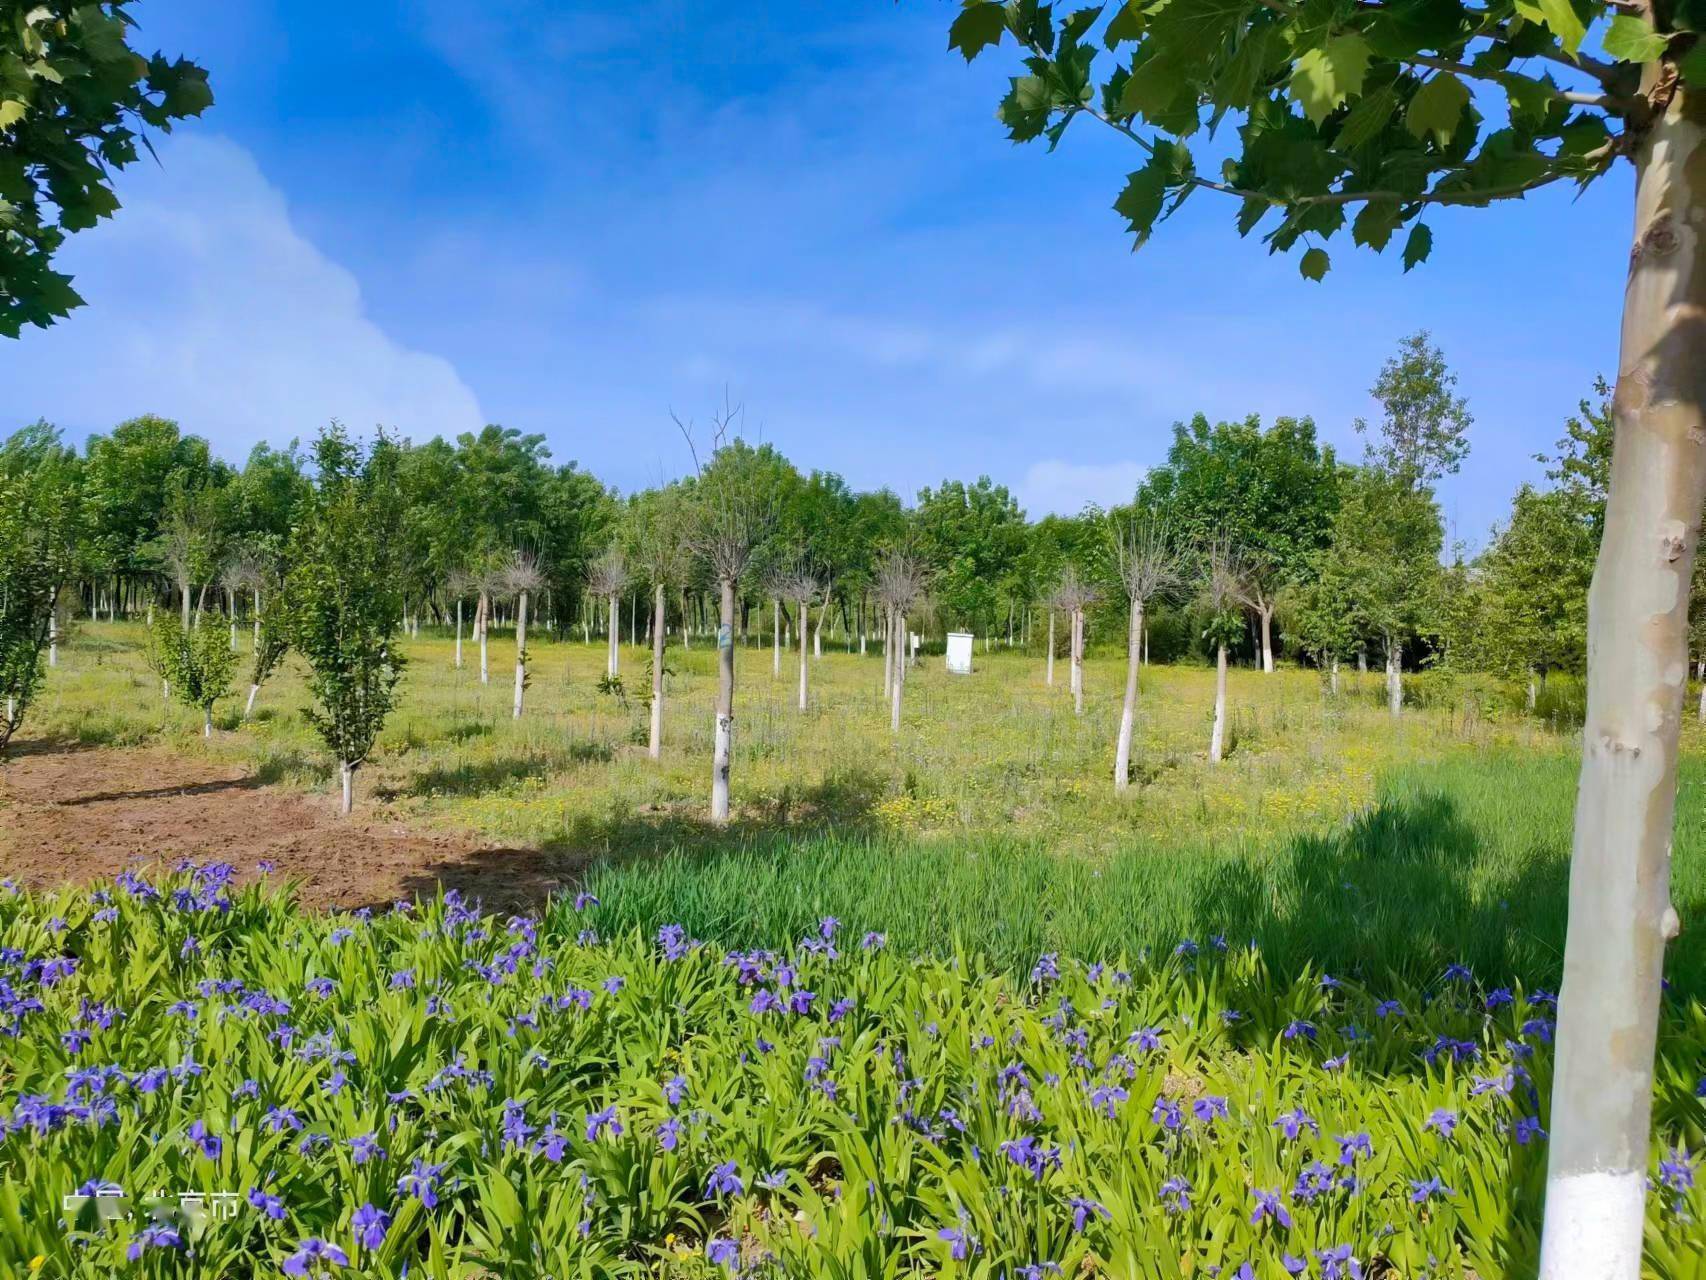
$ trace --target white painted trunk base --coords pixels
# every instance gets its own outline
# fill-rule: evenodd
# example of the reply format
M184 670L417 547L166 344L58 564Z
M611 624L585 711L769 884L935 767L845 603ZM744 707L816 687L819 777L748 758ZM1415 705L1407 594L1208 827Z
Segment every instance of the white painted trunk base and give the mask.
M1601 1171L1566 1175L1548 1178L1546 1204L1547 1231L1544 1237L1538 1280L1604 1280L1609 1277L1636 1276L1641 1266L1645 1181L1642 1173Z

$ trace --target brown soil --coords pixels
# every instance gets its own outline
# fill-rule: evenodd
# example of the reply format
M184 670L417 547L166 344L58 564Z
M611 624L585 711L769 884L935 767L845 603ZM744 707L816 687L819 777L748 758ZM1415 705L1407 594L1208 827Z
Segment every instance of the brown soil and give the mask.
M15 744L11 759L0 767L0 876L41 888L114 876L128 866L168 868L182 858L233 863L248 880L262 859L275 863L274 877L296 880L304 903L325 907L383 906L401 898L431 895L440 884L480 898L492 910L533 909L573 879L574 859L537 850L488 848L467 837L418 831L378 816L339 818L334 800L256 781L242 768L149 749L82 748L31 742Z

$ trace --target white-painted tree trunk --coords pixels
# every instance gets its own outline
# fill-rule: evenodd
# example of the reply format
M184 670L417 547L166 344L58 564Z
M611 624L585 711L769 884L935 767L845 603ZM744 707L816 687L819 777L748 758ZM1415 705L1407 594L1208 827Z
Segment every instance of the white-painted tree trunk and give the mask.
M1339 692L1339 659L1335 656L1330 661L1330 692L1336 697Z
M204 738L211 738L213 729L212 720L211 705L205 705L203 709L204 711L204 729L203 727Z
M1386 673L1387 698L1389 712L1394 716L1401 715L1403 698L1402 685L1402 642L1389 638L1387 642Z
M802 629L802 642L800 649L798 703L798 711L805 712L808 706L808 670L809 666L807 649L803 641L805 633ZM805 620L809 615L809 601L801 600L799 605L803 628L806 624Z
M57 667L58 661L57 592L50 603L48 667Z
M730 816L730 780L732 749L734 686L734 646L735 584L731 579L720 583L720 623L717 636L719 682L716 702L713 754L711 818L714 823L726 823Z
M258 650L260 641L261 613L262 602L260 589L256 587L253 591L253 601L252 634L251 639L252 651Z
M260 685L252 682L247 698L242 720L247 721L251 718Z
M664 696L664 656L667 637L666 602L665 588L659 584L655 589L653 624L651 628L653 657L652 668L652 690L648 754L652 760L661 760L661 750Z
M455 633L454 668L460 670L463 664L463 608L461 598L455 602Z
M781 636L780 603L779 598L773 598L773 679L780 677L781 665Z
M512 706L512 718L518 719L523 715L524 695L526 683L526 633L528 613L528 592L522 589L518 596L518 609L516 617L516 652Z
M608 641L607 675L613 679L620 674L620 604L618 595L612 594L608 599L607 637Z
M1366 649L1359 649L1357 657L1358 672L1362 674L1366 674L1368 669Z
M883 697L886 702L890 696L896 657L895 628L892 610L885 608L883 612L885 635L883 642Z
M891 733L898 734L901 728L902 710L902 696L905 678L906 663L904 655L909 636L905 613L896 609L892 625L894 646L898 649L890 696Z
M1526 708L1531 713L1536 710L1538 695L1538 684L1533 668L1529 668L1526 700Z
M488 635L490 619L490 604L489 599L483 592L478 600L475 624L479 642L479 659L480 681L483 685L489 683L488 648Z
M1075 714L1082 715L1083 709L1083 657L1084 635L1084 613L1080 610L1074 610L1072 617L1071 656L1071 680Z
M1276 669L1272 638L1272 621L1274 610L1272 604L1264 605L1258 610L1260 618L1260 631L1263 671L1268 674L1274 673Z
M1216 690L1209 756L1210 764L1222 761L1225 735L1227 672L1227 648L1224 643L1217 645L1217 663Z
M341 799L340 814L348 817L353 811L353 782L355 766L347 762L340 762L341 784Z
M1144 608L1142 600L1134 597L1130 602L1127 664L1124 697L1116 747L1114 782L1116 792L1124 792L1129 787L1131 748L1138 687L1138 672L1144 623Z
M1634 237L1623 315L1618 382L1613 402L1614 446L1603 539L1588 601L1588 694L1571 866L1568 917L1551 1104L1546 1208L1540 1268L1541 1280L1635 1280L1640 1272L1655 1049L1665 945L1680 927L1669 893L1680 727L1687 672L1687 611L1706 488L1706 362L1701 356L1706 305L1706 120L1691 88L1680 82L1634 152L1637 174ZM1643 89L1651 89L1661 64L1647 64Z
M1048 628L1045 675L1045 686L1053 687L1054 679L1055 647L1055 612L1051 607L1048 617Z

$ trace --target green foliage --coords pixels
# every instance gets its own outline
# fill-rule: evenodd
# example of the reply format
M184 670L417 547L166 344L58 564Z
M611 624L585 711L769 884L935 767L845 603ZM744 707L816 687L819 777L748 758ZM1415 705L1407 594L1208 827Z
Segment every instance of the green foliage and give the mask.
M920 492L913 522L919 553L931 574L932 591L951 626L967 626L985 633L994 626L1000 604L1019 569L1025 545L1026 528L1023 511L1007 489L984 476L972 484L951 480Z
M1368 462L1403 482L1417 487L1429 485L1448 474L1455 474L1469 451L1468 430L1473 421L1464 398L1453 394L1457 379L1448 367L1439 348L1424 330L1401 340L1399 353L1385 363L1370 394L1383 405L1384 413L1377 433L1368 440ZM1359 418L1355 425L1359 434L1369 434L1368 424Z
M0 335L16 337L25 325L48 326L82 302L69 277L51 268L67 234L93 226L119 209L111 174L138 159L138 143L148 146L144 128L170 132L174 121L200 115L213 101L204 69L183 59L168 61L161 53L145 60L127 45L132 25L129 0L9 0L0 6L0 268Z
M155 615L153 647L162 677L167 681L172 692L184 705L202 710L210 718L213 704L229 693L232 679L238 666L239 654L231 648L225 627L198 615L186 631L176 616L167 610Z
M308 686L315 705L306 714L341 766L353 768L365 762L395 700L405 661L395 645L402 609L394 541L400 520L396 447L381 435L366 456L336 424L317 440L314 451L318 474L314 494L291 543L286 584L288 642L310 666Z
M1191 195L1204 190L1239 200L1237 227L1242 236L1260 229L1272 252L1299 251L1303 276L1319 281L1331 265L1322 243L1349 227L1355 244L1381 252L1401 229L1405 270L1427 258L1433 239L1421 217L1431 205L1481 206L1563 181L1583 186L1607 172L1651 116L1638 91L1642 63L1671 61L1691 83L1706 72L1706 60L1695 58L1698 5L1663 7L1663 29L1621 12L1602 29L1603 59L1581 51L1588 30L1608 6L1583 0L1494 0L1475 8L1452 0L1373 4L1299 3L1292 0L1138 0L1067 11L1033 0L963 0L948 42L968 60L1010 38L1024 62L997 111L1013 141L1045 139L1052 149L1080 116L1102 122L1143 154L1114 205L1139 245ZM1220 158L1213 173L1200 170L1191 148Z
M0 756L19 727L43 679L43 659L59 594L77 569L84 529L80 469L73 452L61 445L58 430L39 422L14 434L0 446Z

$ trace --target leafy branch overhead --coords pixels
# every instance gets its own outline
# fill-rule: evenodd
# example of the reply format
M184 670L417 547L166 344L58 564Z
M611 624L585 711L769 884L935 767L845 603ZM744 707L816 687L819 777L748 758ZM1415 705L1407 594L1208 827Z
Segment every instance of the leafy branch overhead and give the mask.
M1379 251L1400 242L1406 270L1428 257L1433 235L1421 216L1430 205L1486 205L1562 181L1585 186L1626 155L1680 82L1706 83L1706 48L1694 33L1706 27L1706 2L1681 0L1661 33L1625 5L1592 0L1491 0L1476 8L1454 0L1134 0L1058 14L1035 0L964 0L948 42L968 60L1008 39L1023 49L1025 73L1015 77L997 112L1013 140L1058 142L1074 120L1086 116L1124 135L1146 155L1113 204L1140 244L1194 192L1205 190L1235 197L1240 235L1260 229L1272 252L1301 249L1301 273L1318 281L1331 266L1323 242L1349 225L1354 243ZM1591 34L1601 54L1585 52ZM1210 170L1207 153L1225 157Z
M148 128L169 132L173 121L200 115L213 101L205 70L184 59L140 56L127 45L134 24L126 9L130 0L8 0L0 5L0 335L16 337L25 325L47 326L82 303L68 276L52 269L53 257L69 233L90 228L120 207L112 188L112 172L136 161Z

